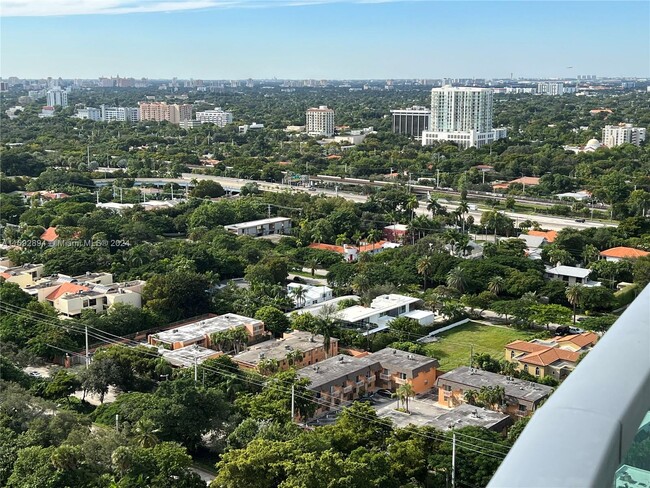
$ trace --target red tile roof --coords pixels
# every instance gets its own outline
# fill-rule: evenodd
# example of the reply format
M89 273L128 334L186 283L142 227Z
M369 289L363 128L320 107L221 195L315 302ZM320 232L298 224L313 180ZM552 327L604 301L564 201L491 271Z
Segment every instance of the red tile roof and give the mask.
M308 246L309 247L313 249L316 249L334 252L341 254L344 254L344 250L343 246L338 246L329 244L317 243L313 243Z
M359 252L363 253L364 252L372 251L374 250L381 249L383 245L387 243L389 241L382 240L373 244L369 244L361 245L359 249Z
M611 257L625 259L634 259L650 255L650 252L644 251L638 249L627 247L620 246L622 247L617 247L608 249L601 252L600 255L604 257Z
M529 353L540 351L545 349L548 347L542 345L528 342L519 340L517 340L510 343L505 346L508 349L512 349Z
M43 241L49 242L53 242L58 238L58 234L56 232L56 227L48 227L45 231L40 237Z
M587 346L594 345L598 340L598 335L593 332L583 332L585 333L569 335L554 340L556 341L554 342L561 343L569 342L581 348Z
M557 348L547 347L544 351L540 351L528 354L516 359L520 362L540 366L547 366L552 364L557 361L577 362L580 356L580 353Z
M553 230L549 231L543 231L529 230L526 235L542 237L546 238L547 242L552 243L556 238L558 234L558 232Z
M88 291L90 288L72 283L63 283L46 297L46 300L54 301L65 294L69 293L73 294L79 291Z
M3 272L1 274L0 272L0 277L7 279L11 278L11 275L9 273Z

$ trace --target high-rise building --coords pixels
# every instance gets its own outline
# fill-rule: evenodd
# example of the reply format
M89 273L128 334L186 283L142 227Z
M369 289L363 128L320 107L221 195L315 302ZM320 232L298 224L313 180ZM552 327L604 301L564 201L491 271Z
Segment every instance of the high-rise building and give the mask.
M551 95L555 96L559 95L563 95L566 91L562 82L539 82L537 88L537 93L540 94Z
M634 127L633 124L622 124L618 125L608 125L604 127L602 136L604 145L608 147L615 147L627 143L639 146L646 138L646 128L638 127Z
M328 137L334 135L334 110L329 108L326 106L320 106L317 108L309 108L306 112L306 131L309 135L316 136L324 136Z
M196 120L202 123L212 123L219 126L219 127L223 127L227 124L233 122L233 116L231 112L224 111L219 107L215 107L215 110L209 110L198 112L196 114Z
M56 106L67 107L68 103L67 92L59 87L53 87L47 91L46 95L47 99L47 105L52 107Z
M391 110L392 118L392 129L393 133L407 135L415 137L415 139L420 140L422 136L423 131L429 130L430 119L431 115L431 111L428 107L414 106L410 108L404 109Z
M446 141L453 142L463 149L470 147L481 147L507 135L507 131L503 129L494 130L492 126L493 110L493 90L486 88L462 87L454 87L447 85L440 88L432 88L430 129L422 133L422 144L426 145Z
M178 125L182 120L190 120L192 116L192 104L175 104L169 105L164 102L140 102L140 120L143 121L149 120L154 121L169 121L170 123Z
M105 122L115 121L122 122L138 122L140 119L140 109L136 107L111 107L104 105L100 105L101 113L101 120Z

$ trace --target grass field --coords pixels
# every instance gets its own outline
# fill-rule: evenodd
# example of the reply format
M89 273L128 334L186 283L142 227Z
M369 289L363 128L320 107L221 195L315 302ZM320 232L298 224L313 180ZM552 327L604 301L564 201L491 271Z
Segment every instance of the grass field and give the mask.
M473 322L469 322L439 335L439 342L426 344L427 354L439 360L441 370L446 372L462 365L469 365L470 352L472 345L474 354L487 353L496 358L500 359L504 358L504 346L515 340L530 340L534 333L503 327L489 326Z

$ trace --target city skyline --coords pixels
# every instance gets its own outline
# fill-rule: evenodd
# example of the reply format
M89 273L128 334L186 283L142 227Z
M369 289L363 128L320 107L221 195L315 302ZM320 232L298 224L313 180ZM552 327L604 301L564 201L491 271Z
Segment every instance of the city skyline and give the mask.
M47 76L69 78L93 78L119 75L133 78L166 79L177 77L200 79L407 79L430 78L505 78L514 77L561 78L582 75L650 77L650 35L646 26L650 8L648 2L540 2L338 1L211 1L116 1L78 2L73 8L66 2L15 1L2 6L1 65L3 77L41 78ZM610 39L622 39L635 48L623 50ZM58 49L55 57L48 48L54 42ZM607 36L595 36L594 32L607 32Z

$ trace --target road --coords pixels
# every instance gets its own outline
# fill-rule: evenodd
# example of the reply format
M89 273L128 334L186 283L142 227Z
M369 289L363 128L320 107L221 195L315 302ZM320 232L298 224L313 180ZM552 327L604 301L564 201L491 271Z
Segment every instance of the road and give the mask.
M581 230L594 227L611 227L615 225L596 221L576 222L574 219L533 214L527 214L511 212L504 212L507 216L515 220L516 225L525 220L529 220L536 221L542 228L552 230L560 230L569 227ZM239 188L252 181L224 177L187 173L183 173L181 178L199 180L204 179L208 179L216 181L223 185L232 188ZM318 190L310 193L319 194L323 194L329 196L338 196L357 203L364 203L368 200L368 196L345 192L319 188ZM291 187L279 184L260 181L256 181L260 189L266 191L299 191L308 192L308 190L300 187ZM474 218L475 222L480 222L481 215L489 209L478 209L472 210L468 213ZM428 215L429 211L425 207L421 207L415 210L417 214ZM455 209L458 205L450 203L443 205L449 209Z

